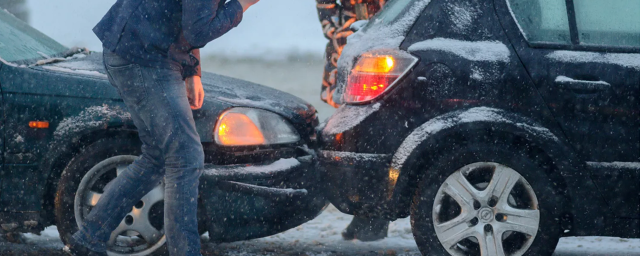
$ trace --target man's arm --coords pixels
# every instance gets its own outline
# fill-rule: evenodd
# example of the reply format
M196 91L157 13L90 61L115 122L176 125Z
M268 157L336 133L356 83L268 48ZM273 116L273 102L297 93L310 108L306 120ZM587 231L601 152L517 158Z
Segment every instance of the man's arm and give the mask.
M211 41L221 36L239 24L242 19L244 9L241 3L237 0L232 0L218 8L219 2L225 0L183 0L182 21L183 32L186 39L194 48L201 48Z
M184 70L184 72L188 72L188 74L182 74L186 76L185 82L187 93L187 97L189 102L192 109L199 109L202 107L205 94L203 88L201 80L201 76L200 49L195 49L190 53L197 61L197 65Z
M336 0L316 0L317 4L318 17L322 25L324 36L331 39L335 30L337 26L333 23L332 17L337 16L339 7Z

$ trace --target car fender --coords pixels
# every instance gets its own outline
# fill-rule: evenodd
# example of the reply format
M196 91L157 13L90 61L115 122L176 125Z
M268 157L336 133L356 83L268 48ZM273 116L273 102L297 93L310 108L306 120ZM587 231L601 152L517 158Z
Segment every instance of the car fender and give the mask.
M106 137L123 136L131 136L133 139L137 134L130 115L121 105L116 103L112 105L103 105L88 107L81 111L77 114L66 117L56 126L52 140L40 165L41 175L40 179L46 182L47 186L41 186L39 194L44 203L43 208L43 217L45 222L49 221L53 221L53 211L48 211L49 207L53 207L53 196L55 193L55 187L60 176L69 161L84 147L98 140Z
M457 144L454 138L456 134L466 134L472 136L476 134L487 134L487 130L494 134L507 134L521 139L528 145L541 150L551 161L554 169L547 173L557 187L556 191L566 199L565 210L566 218L563 222L563 229L570 230L574 227L593 227L594 223L605 223L601 221L595 221L593 216L605 216L602 210L592 204L578 204L572 199L587 198L603 198L597 193L597 189L588 172L583 171L584 163L568 145L563 135L557 135L538 123L526 117L499 109L487 107L477 107L469 109L456 111L436 117L420 126L407 136L392 158L390 173L395 173L398 178L390 198L391 204L398 204L398 212L398 216L408 216L412 197L417 187L417 181L425 168L414 168L413 163L418 163L427 155L438 155L443 147L442 142ZM588 213L589 217L579 216L573 216L572 213ZM495 139L488 137L488 141Z

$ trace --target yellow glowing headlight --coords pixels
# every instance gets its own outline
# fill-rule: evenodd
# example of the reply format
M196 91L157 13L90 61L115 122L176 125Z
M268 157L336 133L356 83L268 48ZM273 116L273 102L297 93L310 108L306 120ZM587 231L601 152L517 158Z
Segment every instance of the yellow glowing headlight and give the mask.
M227 146L246 146L259 145L280 144L293 143L299 141L300 137L290 124L282 117L274 113L262 110L249 108L234 108L223 113L220 117L214 131L215 140L217 144Z

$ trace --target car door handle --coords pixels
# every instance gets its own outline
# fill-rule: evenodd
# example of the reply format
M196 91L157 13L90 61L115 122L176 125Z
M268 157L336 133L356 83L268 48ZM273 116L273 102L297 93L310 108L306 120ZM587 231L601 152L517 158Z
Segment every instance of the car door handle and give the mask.
M593 93L606 90L610 88L611 84L607 82L603 81L598 81L578 80L564 76L558 76L555 80L556 85L560 88L564 89L568 89L573 91L576 93Z

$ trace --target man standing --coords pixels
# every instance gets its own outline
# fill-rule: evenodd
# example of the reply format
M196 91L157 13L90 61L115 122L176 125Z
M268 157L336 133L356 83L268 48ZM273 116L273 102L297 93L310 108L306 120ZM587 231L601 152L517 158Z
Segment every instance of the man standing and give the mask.
M321 94L321 99L333 107L339 107L333 100L332 96L335 89L335 82L337 71L337 63L344 47L347 43L347 37L354 33L349 28L355 21L368 19L382 9L386 1L384 0L341 0L339 4L337 0L316 0L319 19L322 25L324 35L329 41L326 47L325 56L325 64L322 83ZM350 224L342 233L343 239L348 240L357 239L363 241L373 241L383 239L387 236L389 222L382 219L370 219L355 216Z
M204 155L191 110L200 108L203 104L204 94L200 78L198 49L227 32L239 24L245 11L259 0L141 0L118 0L93 30L104 45L104 63L111 84L116 87L129 110L142 142L142 156L121 173L106 189L98 203L86 218L79 231L70 238L65 250L75 256L106 255L107 243L112 233L136 202L165 179L164 228L168 248L170 255L200 255L200 240L197 224L198 181L204 166Z

